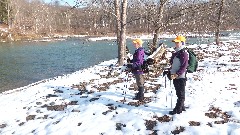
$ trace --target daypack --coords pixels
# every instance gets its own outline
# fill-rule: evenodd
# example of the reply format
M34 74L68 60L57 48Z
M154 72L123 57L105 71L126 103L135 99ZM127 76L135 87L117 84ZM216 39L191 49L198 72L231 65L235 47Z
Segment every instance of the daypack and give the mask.
M146 73L150 72L149 71L149 65L153 65L155 63L154 59L150 58L148 58L148 59L143 61L143 63L141 67L143 72Z
M185 48L181 50L180 50L179 54L180 56L182 52L183 53L186 49L189 55L188 65L187 69L187 73L192 73L197 71L198 64L198 60L196 56L196 55L192 49Z
M149 71L149 66L148 68L149 65L147 61L148 60L144 60L142 66L141 64L141 69L143 72L144 73L148 73ZM132 72L133 70L132 64L127 64L127 66L130 70L131 69Z
M149 71L149 66L148 68L149 65L148 60L144 60L142 66L141 64L141 69L143 72L144 73L148 73ZM133 70L132 64L127 64L127 67L132 70L131 71ZM132 63L132 60L128 59L128 61L127 59L128 63Z
M148 73L149 71L149 69L148 64L146 60L144 60L142 65L141 66L143 73Z

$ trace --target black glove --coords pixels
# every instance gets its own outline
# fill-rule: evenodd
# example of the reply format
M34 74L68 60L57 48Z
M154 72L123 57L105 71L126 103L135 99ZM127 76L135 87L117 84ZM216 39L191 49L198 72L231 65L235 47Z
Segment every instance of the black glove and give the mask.
M132 64L127 64L127 68L132 68Z
M127 60L127 63L131 63L131 61L129 57Z
M163 72L163 76L167 75L168 79L171 80L172 80L171 76L171 72L168 70L167 70Z
M127 64L127 70L128 72L132 72L132 64Z
M170 71L167 70L163 71L163 76L167 75L169 72Z
M155 60L151 58L148 58L147 61L148 65L153 65L155 62Z

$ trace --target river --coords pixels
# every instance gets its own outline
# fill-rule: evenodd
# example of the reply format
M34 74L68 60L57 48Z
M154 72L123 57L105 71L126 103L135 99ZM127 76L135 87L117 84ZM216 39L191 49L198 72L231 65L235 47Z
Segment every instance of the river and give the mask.
M40 42L22 42L0 43L0 93L4 91L22 87L27 85L41 80L72 73L79 70L95 65L103 61L112 59L117 57L117 46L115 40L101 41L86 41L80 38L73 38L62 41ZM203 39L191 38L187 40L189 44L197 43L198 44L204 43L213 41L210 39ZM170 47L174 46L170 39L166 39L161 41L166 44ZM127 40L127 44L132 54L135 50L131 44L131 40ZM150 40L145 40L144 47L147 48L147 44Z

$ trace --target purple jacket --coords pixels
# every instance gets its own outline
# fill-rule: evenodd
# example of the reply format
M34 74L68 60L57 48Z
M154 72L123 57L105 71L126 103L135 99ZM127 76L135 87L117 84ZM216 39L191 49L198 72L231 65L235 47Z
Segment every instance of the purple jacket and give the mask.
M132 59L133 67L132 65L133 74L143 74L142 67L144 60L144 49L141 47L137 49L133 55L133 61Z
M170 72L171 70L171 74L175 74L175 72L178 76L178 78L176 79L181 78L186 78L185 73L186 75L186 71L188 64L188 55L187 51L180 50L184 48L179 48L179 50L176 50L176 52L172 54L172 56L170 60L171 67Z

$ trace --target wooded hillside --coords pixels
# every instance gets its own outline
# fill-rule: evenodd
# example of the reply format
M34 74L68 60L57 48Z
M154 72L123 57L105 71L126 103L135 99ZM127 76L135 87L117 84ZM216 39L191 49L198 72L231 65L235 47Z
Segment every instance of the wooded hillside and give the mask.
M85 35L115 35L117 21L116 20L116 16L114 10L114 0L77 0L75 6L69 6L68 4L60 5L58 1L50 3L46 3L41 0L0 0L0 22L8 25L8 33L2 31L1 38L9 38L14 39L44 37L42 36L52 37L57 34L64 35L70 34ZM129 0L127 8L127 18L126 33L129 34L141 34L139 33L153 34L157 28L161 29L161 32L182 33L191 32L198 33L215 32L219 26L221 30L232 30L240 28L240 9L239 11L240 3L238 0L216 0L206 1L184 0L171 0L166 3L162 12L162 17L161 21L158 20L160 15L159 10L160 4L154 0Z

